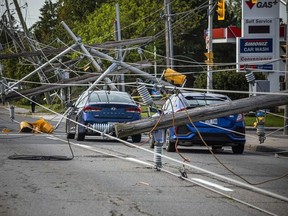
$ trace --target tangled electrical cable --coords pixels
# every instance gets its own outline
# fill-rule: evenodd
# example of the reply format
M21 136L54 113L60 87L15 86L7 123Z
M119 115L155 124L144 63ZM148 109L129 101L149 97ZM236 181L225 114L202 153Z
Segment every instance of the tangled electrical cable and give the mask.
M44 155L14 155L8 156L8 159L15 160L30 160L55 161L59 160L60 161L66 161L73 160L74 158L74 154L73 150L69 141L69 139L67 139L68 145L71 153L71 157L59 155L50 155L46 156ZM34 128L30 127L30 129L35 131L37 133L42 133L40 134L44 133L42 132L36 128ZM17 122L14 118L13 122L15 122L19 124L21 122ZM51 133L50 136L52 136Z
M218 163L222 166L228 171L232 174L236 176L241 179L247 183L251 185L260 185L265 183L275 181L284 178L288 176L288 173L286 173L278 177L272 178L261 182L255 183L253 183L248 180L235 172L223 163L214 153L209 147L209 146L205 141L202 135L199 130L195 125L190 116L187 109L185 109L185 111L190 123L195 129L202 142L207 148L208 150ZM182 100L179 96L180 101L184 102ZM225 130L227 129L223 128L221 129ZM212 124L211 126L213 126Z
M71 157L58 155L45 156L43 155L14 155L8 156L8 159L15 160L64 160L62 161L66 160L66 161L75 159L74 158L74 154L73 150L69 141L69 139L67 139L68 144L70 152L71 152ZM36 128L32 128L28 123L27 127L32 130L30 131L34 131L37 133L43 134L43 132ZM14 114L10 113L12 122L19 124L21 123L14 119ZM27 96L22 95L25 98L31 101L32 100L26 97ZM56 136L50 134L49 136L51 136L56 137ZM17 92L15 92L19 94L21 93ZM43 107L43 106L37 103L39 105ZM15 91L14 89L13 91Z

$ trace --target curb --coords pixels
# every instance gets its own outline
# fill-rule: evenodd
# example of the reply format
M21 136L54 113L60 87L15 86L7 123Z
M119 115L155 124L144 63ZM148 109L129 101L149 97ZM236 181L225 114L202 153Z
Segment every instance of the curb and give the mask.
M245 148L245 150L247 150L261 152L272 152L277 153L287 151L287 150L279 148L272 147L259 144L260 145L253 145L249 144L247 145L246 143Z
M282 132L283 132L283 128L277 127L265 127L265 131L273 131L278 130ZM246 130L251 131L256 131L256 128L252 126L246 126L246 128L245 126Z

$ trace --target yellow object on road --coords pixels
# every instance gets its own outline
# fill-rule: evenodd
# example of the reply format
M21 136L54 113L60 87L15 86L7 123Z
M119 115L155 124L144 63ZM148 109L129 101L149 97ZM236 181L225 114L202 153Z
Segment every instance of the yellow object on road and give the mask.
M32 123L33 127L38 129L40 132L47 133L52 133L54 131L54 127L48 122L46 121L42 118Z
M29 132L38 133L42 132L45 133L53 133L54 129L54 128L50 123L46 121L42 118L32 123L30 123L26 121L22 121L20 124L20 132L24 132L29 133Z
M4 133L12 132L12 130L5 128L1 131Z
M30 123L26 121L22 121L20 124L20 132L29 133L31 133L33 130L33 125Z

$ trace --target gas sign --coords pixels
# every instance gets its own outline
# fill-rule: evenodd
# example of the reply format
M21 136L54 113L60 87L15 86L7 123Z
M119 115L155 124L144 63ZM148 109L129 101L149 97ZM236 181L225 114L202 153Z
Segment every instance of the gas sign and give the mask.
M247 17L245 18L252 17L258 17L258 18L262 17L279 18L279 10L280 0L258 0L257 3L253 3L252 0L243 0L242 3L242 17Z
M280 0L259 0L255 1L249 0L242 0L242 37L237 39L236 43L237 57L237 71L247 71L248 67L251 70L261 72L267 72L267 78L270 82L270 91L279 91L279 73L272 73L276 70L279 70L279 62L275 61L275 59L279 59L279 34L280 12Z

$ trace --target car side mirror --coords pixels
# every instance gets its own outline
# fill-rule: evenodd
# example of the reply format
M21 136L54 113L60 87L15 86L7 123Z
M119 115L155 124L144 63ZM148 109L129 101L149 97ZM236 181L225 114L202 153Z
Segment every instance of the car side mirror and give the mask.
M73 102L69 101L66 103L66 106L67 108L74 107L74 106Z
M150 111L153 112L157 113L162 114L162 110L154 107L150 107Z

